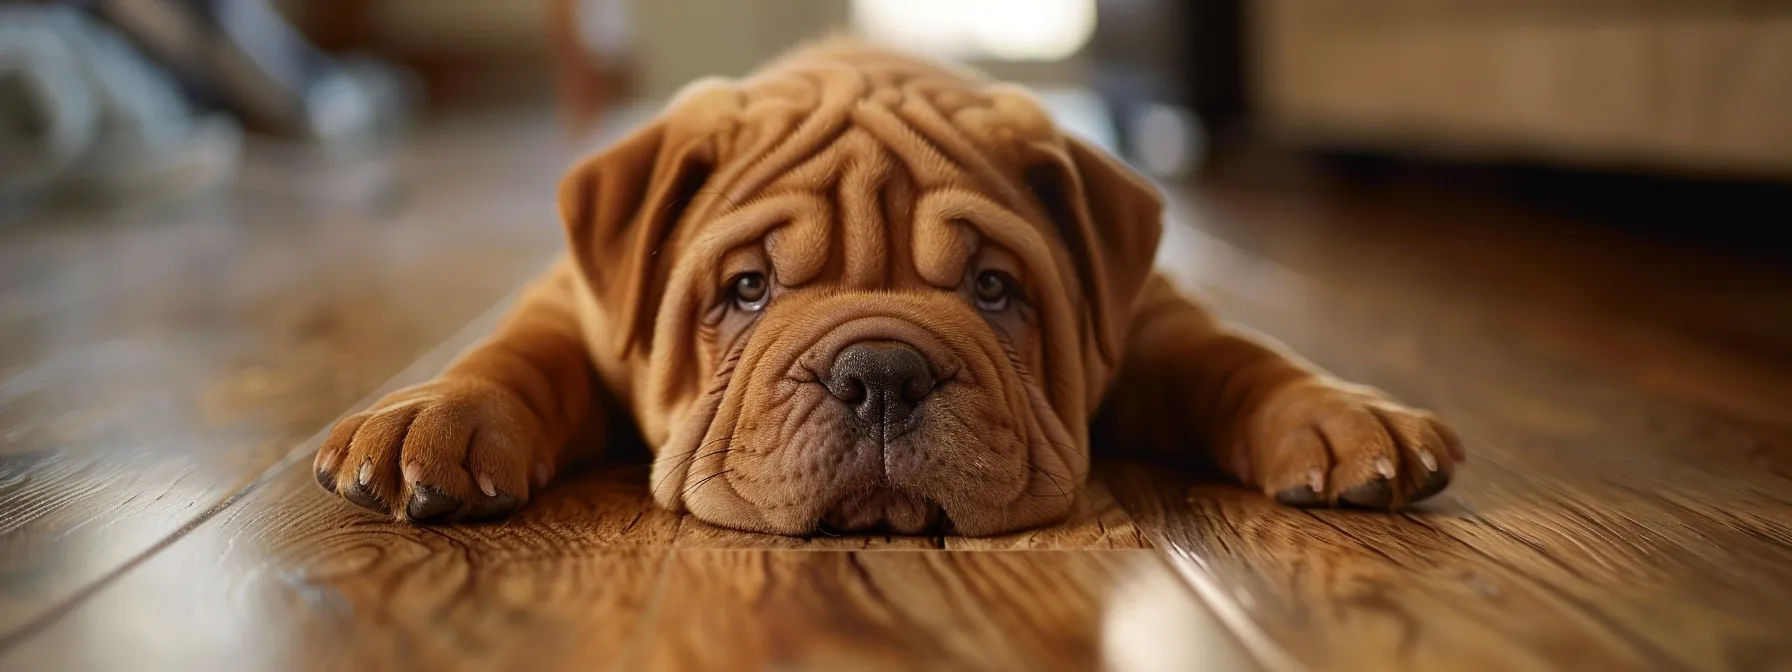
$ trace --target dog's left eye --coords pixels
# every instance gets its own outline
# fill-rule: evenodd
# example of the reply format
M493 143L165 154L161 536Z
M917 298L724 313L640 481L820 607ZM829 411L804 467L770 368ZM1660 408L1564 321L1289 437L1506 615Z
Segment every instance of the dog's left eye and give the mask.
M764 308L769 295L768 284L763 273L749 272L737 275L729 282L729 291L737 307L747 311L757 311Z
M973 292L979 308L989 311L999 311L1005 309L1013 290L1013 279L1007 275L998 271L982 271L976 278L973 288Z

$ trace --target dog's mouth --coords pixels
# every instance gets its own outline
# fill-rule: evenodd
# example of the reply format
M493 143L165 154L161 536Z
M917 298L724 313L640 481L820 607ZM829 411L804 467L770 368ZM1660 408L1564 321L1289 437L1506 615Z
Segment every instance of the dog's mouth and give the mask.
M850 533L883 533L903 535L948 535L953 526L943 507L926 497L884 487L851 493L839 499L815 525L815 533L827 536L840 536Z

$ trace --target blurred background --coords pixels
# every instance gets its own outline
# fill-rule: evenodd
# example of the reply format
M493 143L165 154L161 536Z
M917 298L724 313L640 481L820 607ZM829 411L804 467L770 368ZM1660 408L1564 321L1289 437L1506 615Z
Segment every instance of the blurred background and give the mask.
M352 153L401 139L408 125L448 110L552 106L564 132L646 109L695 76L740 74L804 39L845 28L906 48L977 65L997 77L1033 84L1075 126L1162 180L1190 179L1225 165L1260 165L1265 155L1369 180L1420 178L1599 215L1617 208L1633 226L1676 231L1684 225L1758 243L1756 224L1784 228L1792 169L1792 3L1755 0L1365 0L1351 3L1254 0L97 0L0 3L0 216L16 219L41 203L178 197L225 181L244 146L269 138Z

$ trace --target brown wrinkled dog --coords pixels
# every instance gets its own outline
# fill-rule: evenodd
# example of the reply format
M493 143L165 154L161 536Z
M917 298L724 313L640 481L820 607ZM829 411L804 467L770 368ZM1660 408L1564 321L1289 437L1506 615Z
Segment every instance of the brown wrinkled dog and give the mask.
M409 521L505 515L548 484L569 446L596 443L607 412L629 411L656 456L649 486L658 504L722 526L782 534L873 528L912 534L946 522L959 534L988 535L1062 520L1089 469L1091 418L1104 412L1104 449L1196 457L1290 505L1396 508L1440 492L1464 454L1448 428L1374 390L1339 382L1270 344L1227 329L1150 269L1161 230L1161 203L1152 186L1106 154L1060 131L1029 93L950 68L836 40L804 48L743 81L701 81L690 86L653 122L569 171L559 191L571 255L526 292L501 329L433 381L394 394L338 425L315 457L320 483L356 504Z

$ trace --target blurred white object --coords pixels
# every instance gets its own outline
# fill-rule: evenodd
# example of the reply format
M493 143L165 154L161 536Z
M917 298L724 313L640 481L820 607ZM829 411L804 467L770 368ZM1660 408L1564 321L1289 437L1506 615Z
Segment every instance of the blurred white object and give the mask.
M1090 142L1109 153L1120 155L1122 151L1115 131L1113 110L1100 96L1083 89L1046 88L1034 90L1035 94L1056 123L1065 130Z
M0 196L9 204L61 190L109 196L145 189L163 193L182 192L217 182L233 164L240 148L241 130L232 119L196 116L170 77L151 65L125 41L78 10L60 5L0 5L0 121Z
M1167 179L1181 177L1202 162L1206 148L1205 134L1199 119L1184 109L1160 103L1146 104L1130 121L1131 129L1127 135L1131 141L1127 154L1134 159L1141 169L1157 177Z
M853 24L871 39L952 59L989 58L1012 61L1053 61L1068 58L1084 47L1093 34L1096 22L1096 0L852 0Z
M634 46L633 42L634 22L626 0L580 0L578 15L579 20L578 29L582 44L594 54L608 58L616 58L629 54Z
M1260 664L1233 634L1176 575L1156 561L1137 561L1136 569L1123 573L1105 603L1100 628L1100 669L1116 672L1176 672L1220 670L1282 669L1278 666Z

